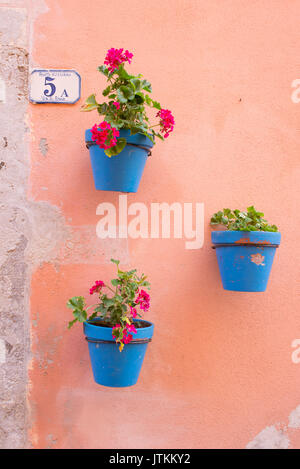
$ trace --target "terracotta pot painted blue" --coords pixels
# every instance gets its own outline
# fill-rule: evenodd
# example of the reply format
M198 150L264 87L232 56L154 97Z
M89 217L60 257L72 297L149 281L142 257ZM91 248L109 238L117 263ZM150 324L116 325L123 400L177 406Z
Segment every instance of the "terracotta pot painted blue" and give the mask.
M281 234L277 232L268 232L256 231L252 232L232 231L213 231L211 235L213 246L216 250L217 258L223 286L224 290L247 292L262 292L266 290L269 277L276 249L280 245Z
M94 181L96 190L127 192L137 192L146 162L153 146L151 140L142 134L130 135L130 131L126 129L121 129L119 137L126 138L127 144L123 150L117 156L108 157L101 148L92 141L91 129L85 131L85 137L86 143L89 149Z
M145 327L137 328L137 333L133 335L133 340L130 344L125 345L122 352L119 351L119 347L112 335L112 328L92 324L99 321L98 318L91 321L86 321L83 325L84 333L88 342L89 351L95 383L105 386L112 387L127 387L136 384L139 376L148 344L153 335L154 325L150 322L143 320Z

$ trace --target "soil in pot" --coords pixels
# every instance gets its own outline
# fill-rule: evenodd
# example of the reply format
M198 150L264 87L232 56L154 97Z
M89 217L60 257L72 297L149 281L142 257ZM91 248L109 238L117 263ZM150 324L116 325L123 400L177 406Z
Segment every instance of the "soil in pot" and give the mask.
M103 327L112 328L115 326L102 320L92 320L87 322L90 324L96 326ZM139 320L134 320L134 324L137 329L140 328L151 327L151 323L150 325L147 321Z

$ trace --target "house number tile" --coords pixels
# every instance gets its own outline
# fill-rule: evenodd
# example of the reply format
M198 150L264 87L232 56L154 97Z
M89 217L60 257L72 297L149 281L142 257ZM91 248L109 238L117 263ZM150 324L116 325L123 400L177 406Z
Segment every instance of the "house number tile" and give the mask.
M29 98L32 103L53 103L72 104L76 102L80 99L81 89L81 76L74 70L46 69L36 69L32 71L30 79L30 89Z

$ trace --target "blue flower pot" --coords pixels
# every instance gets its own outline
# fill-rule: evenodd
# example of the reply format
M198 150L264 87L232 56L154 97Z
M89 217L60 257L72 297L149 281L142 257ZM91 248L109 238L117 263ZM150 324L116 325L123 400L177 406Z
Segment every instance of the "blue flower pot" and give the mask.
M280 245L281 234L277 232L271 232L253 231L249 232L235 231L213 231L211 235L213 246L216 250L217 258L223 286L224 290L247 292L262 292L266 290L269 277L276 249Z
M100 147L92 141L91 129L87 129L85 133L86 144L89 149L93 174L95 186L96 190L127 192L137 192L146 162L153 146L151 140L142 134L130 135L130 131L126 129L121 129L119 137L126 138L127 144L123 150L116 156L108 157Z
M148 344L153 335L154 326L152 323L142 320L146 327L137 328L137 333L133 334L133 338L132 342L124 346L122 352L119 351L119 346L112 335L112 328L95 325L93 323L97 322L101 319L95 319L91 321L86 321L83 325L84 333L88 342L89 351L95 383L109 387L127 387L136 384L138 379L144 358Z

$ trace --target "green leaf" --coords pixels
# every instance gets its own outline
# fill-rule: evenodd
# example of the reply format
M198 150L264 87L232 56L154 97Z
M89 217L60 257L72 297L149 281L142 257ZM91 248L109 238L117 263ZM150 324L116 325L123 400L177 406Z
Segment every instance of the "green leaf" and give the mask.
M103 93L102 91L103 96L107 96L110 92L111 90L111 86L109 86L103 90Z
M138 271L136 270L138 269L133 269L129 271L128 270L127 275L131 276Z
M126 104L127 103L127 99L123 93L119 88L117 91L117 97L119 102L123 104Z
M151 83L146 80L142 80L141 84L141 88L151 93L152 92L152 88Z
M67 303L67 307L69 307L71 309L83 309L85 305L85 301L84 297L80 296L70 298L69 301Z
M105 115L108 109L108 107L107 103L104 103L97 106L99 107L97 109L99 114L101 115Z
M82 322L86 321L87 317L87 314L85 310L74 309L73 314L76 319L77 320L81 322Z
M161 110L161 106L159 102L155 101L152 101L152 106L157 109L160 110Z
M119 94L123 95L124 99L128 100L132 100L135 96L135 94L133 88L128 86L123 85L118 89L117 93L121 93Z
M134 91L139 91L141 88L141 81L137 78L133 78L129 81L132 83L134 87Z
M149 97L150 96L146 94L145 96L145 100L148 105L151 106L152 104L152 99Z
M107 77L108 77L110 73L109 74L109 70L108 70L105 65L102 65L98 67L98 71L99 71L105 75Z
M117 70L114 72L121 78L125 80L132 80L130 79L135 78L133 75L128 74L126 70L125 71L124 66L122 63Z
M91 320L95 318L96 316L97 318L97 312L92 313L89 317L88 320Z
M223 212L226 217L231 217L232 215L231 210L229 209L224 209Z
M96 308L95 309L96 312L100 312L104 314L108 313L107 312L107 309L103 303L102 303Z
M73 315L75 319L74 321L71 321L71 325L68 326L71 327L77 320L81 322L84 322L87 318L87 314L84 308L85 306L85 301L83 297L79 296L80 297L74 297L70 299L67 303L67 307L68 307L73 310Z
M85 102L81 107L81 111L84 112L89 112L97 108L99 105L96 100L95 94L92 94L87 98Z
M120 261L118 260L116 260L112 258L111 257L110 261L115 264L118 265L120 264Z
M135 101L139 104L140 104L144 103L145 99L144 94L141 92L139 92L135 94Z
M154 135L159 138L163 141L164 141L164 138L160 133L154 132ZM154 144L154 139L152 139L152 140ZM151 138L149 136L148 134L148 138Z
M70 329L77 321L77 319L73 319L75 320L69 322L68 325L68 329Z
M147 132L143 131L142 134L146 136L154 145L155 143L155 141L153 136L146 131Z
M108 298L105 302L105 306L108 308L114 304L114 299Z
M126 139L124 138L119 138L117 139L117 143L115 146L104 151L107 156L109 157L118 155L125 147L127 143Z

